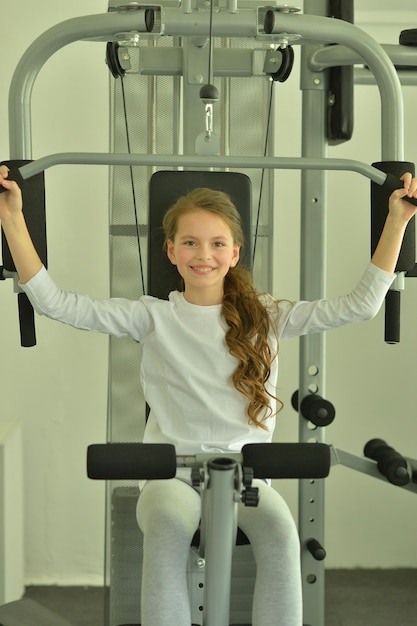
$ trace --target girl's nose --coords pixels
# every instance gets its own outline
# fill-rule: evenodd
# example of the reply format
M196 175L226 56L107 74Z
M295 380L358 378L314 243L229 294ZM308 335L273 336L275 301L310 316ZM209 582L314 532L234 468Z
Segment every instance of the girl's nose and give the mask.
M198 251L198 255L200 259L209 259L211 256L211 249L209 245L200 244Z

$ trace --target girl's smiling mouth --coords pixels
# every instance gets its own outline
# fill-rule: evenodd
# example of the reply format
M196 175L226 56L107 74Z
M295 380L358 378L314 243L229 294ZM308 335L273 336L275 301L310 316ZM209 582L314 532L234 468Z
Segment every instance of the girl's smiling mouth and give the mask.
M203 274L207 274L215 270L215 268L210 266L205 266L193 265L189 267L194 271L194 272Z

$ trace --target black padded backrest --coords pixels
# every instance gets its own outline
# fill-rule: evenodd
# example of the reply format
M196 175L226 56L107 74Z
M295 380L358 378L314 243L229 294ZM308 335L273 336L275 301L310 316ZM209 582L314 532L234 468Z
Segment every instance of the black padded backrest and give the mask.
M224 191L229 195L240 213L245 240L245 247L241 254L241 261L250 271L252 267L251 244L251 183L249 177L239 172L182 171L158 171L152 175L150 182L149 201L148 271L148 294L166 300L170 291L178 289L180 282L179 275L175 266L171 264L163 248L164 234L161 227L163 215L179 198L193 189L204 187Z

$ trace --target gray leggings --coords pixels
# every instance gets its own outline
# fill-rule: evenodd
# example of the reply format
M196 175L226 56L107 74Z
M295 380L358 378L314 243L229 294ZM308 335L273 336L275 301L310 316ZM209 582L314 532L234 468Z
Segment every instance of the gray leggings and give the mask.
M137 509L137 521L144 535L143 575L141 604L142 608L141 626L190 626L191 622L186 575L186 567L191 541L200 521L201 503L199 494L189 485L177 479L149 481L140 494ZM252 626L302 626L302 601L299 539L294 521L286 503L278 493L262 481L255 480L254 485L260 488L260 500L257 509L238 504L238 524L251 542L257 568L252 621Z

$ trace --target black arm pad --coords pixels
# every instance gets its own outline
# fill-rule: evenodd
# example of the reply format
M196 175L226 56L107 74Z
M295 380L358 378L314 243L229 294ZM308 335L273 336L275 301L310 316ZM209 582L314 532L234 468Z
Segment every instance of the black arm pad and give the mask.
M116 480L157 479L166 479L176 477L176 454L175 447L170 444L115 443L107 443L105 444L93 444L88 447L87 454L87 473L89 478L93 479Z
M249 467L253 469L255 478L324 478L328 476L330 469L330 449L328 445L317 443L268 443L266 444L246 444L242 449L244 467Z

